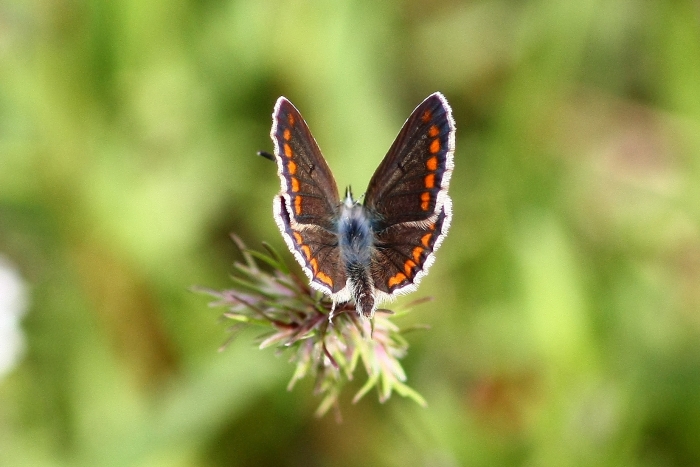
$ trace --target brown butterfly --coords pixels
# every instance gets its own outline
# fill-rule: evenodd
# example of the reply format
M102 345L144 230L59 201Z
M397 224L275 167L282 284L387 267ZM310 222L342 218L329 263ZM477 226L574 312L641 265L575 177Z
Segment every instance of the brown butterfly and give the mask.
M434 92L413 111L371 179L362 204L353 199L349 186L344 199L340 200L336 182L317 144L299 111L284 96L278 99L274 109L271 133L282 191L274 199L274 217L286 243L307 276L312 287L330 296L334 305L354 299L359 315L371 318L380 302L415 290L433 262L435 253L448 231L452 215L452 205L448 189L454 162L455 126L450 107L442 94Z

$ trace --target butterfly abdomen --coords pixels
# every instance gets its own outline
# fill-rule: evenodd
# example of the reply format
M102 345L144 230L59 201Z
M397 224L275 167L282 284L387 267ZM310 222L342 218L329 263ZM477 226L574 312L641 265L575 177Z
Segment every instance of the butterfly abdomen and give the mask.
M373 315L375 310L374 285L368 267L362 267L358 265L349 265L347 272L347 276L351 286L351 293L355 301L357 311L365 317L370 319Z
M347 202L341 206L341 214L338 221L338 241L342 262L345 267L348 280L350 284L350 292L356 304L357 311L367 317L372 317L375 308L374 287L370 272L371 260L371 253L374 240L370 222L365 213L364 208L360 205Z

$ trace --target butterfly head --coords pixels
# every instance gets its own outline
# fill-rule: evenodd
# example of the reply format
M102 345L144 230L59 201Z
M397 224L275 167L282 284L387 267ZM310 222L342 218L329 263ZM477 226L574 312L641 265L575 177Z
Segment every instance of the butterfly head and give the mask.
M346 192L344 200L344 204L347 208L351 208L355 205L358 204L358 201L354 200L352 193L351 187L349 185L346 189Z
M358 206L361 205L362 199L363 199L365 195L361 195L359 199L354 199L351 188L349 185L346 189L345 199L344 197L343 203L346 207L351 208L354 206Z

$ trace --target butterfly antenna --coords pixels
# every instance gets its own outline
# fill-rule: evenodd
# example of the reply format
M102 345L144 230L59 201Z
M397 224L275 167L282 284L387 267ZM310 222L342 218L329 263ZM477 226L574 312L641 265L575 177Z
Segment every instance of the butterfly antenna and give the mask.
M351 207L354 203L351 187L347 186L345 194L344 203L346 206Z
M266 159L270 160L274 162L275 160L275 156L265 151L258 151L256 154Z

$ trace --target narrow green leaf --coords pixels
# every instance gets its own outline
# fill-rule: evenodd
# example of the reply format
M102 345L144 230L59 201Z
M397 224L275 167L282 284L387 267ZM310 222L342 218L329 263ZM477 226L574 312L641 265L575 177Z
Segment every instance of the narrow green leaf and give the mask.
M375 374L369 378L352 399L353 404L358 402L365 395L376 385L379 380L379 375Z
M235 242L237 247L241 252L243 256L246 263L252 270L257 271L259 270L253 258L249 253L247 248L241 239L236 234L231 234L231 239Z
M325 396L315 413L315 417L321 417L326 414L331 407L337 402L338 393L332 392Z
M263 241L262 244L264 248L268 251L274 260L281 266L277 268L285 274L290 274L290 271L285 262L279 253L268 243Z
M274 298L275 295L265 291L255 284L247 281L236 276L231 275L230 278L235 284L247 290L252 292L257 293L267 298Z
M397 381L394 385L394 390L400 395L411 399L421 406L423 407L427 407L427 401L416 391L405 384Z
M250 255L259 260L267 264L274 269L284 272L285 266L281 263L273 258L255 250L246 250Z

